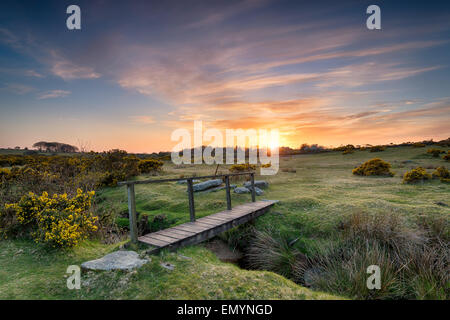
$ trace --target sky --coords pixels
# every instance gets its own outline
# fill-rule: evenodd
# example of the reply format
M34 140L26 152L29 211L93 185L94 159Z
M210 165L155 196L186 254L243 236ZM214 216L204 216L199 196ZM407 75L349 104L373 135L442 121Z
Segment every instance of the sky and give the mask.
M437 140L450 138L450 1L302 1L264 0L188 1L1 1L0 8L0 147L30 147L37 141L58 141L98 151L117 148L133 152L170 151L177 141L171 141L171 133L178 128L193 129L193 120L202 120L204 129L279 129L281 145L297 148L303 143L337 146L343 144L382 144L431 139ZM73 3L81 8L81 30L68 30L66 8ZM373 3L381 8L381 30L368 30L366 8Z

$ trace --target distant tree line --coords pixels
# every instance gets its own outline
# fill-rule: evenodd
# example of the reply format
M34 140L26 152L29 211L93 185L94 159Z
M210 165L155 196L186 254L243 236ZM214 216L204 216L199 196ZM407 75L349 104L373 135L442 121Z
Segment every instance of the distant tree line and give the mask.
M51 142L41 141L34 144L33 143L33 148L37 149L41 152L52 152L69 153L73 153L78 151L78 148L74 146L68 144L57 142Z

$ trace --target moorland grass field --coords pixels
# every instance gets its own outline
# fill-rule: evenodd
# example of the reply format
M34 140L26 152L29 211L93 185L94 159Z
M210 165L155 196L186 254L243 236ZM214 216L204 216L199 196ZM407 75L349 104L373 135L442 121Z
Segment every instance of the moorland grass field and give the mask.
M87 240L77 247L65 250L50 250L35 245L31 240L0 240L0 299L7 299L288 299L381 298L448 299L448 250L450 206L450 185L436 179L415 184L402 184L403 173L421 165L431 174L435 168L449 165L441 158L436 158L426 153L427 148L405 147L388 148L384 151L374 153L358 150L353 153L330 152L280 157L280 171L274 176L255 176L270 183L258 199L280 200L268 213L249 223L219 236L233 248L243 251L245 256L242 266L252 270L244 270L235 265L219 261L203 244L184 248L175 253L163 252L151 258L152 262L131 273L120 272L84 273L81 290L67 290L65 278L67 266L95 258L117 249L125 240L112 244L104 244L99 240ZM186 186L173 183L136 185L136 203L138 215L147 215L151 224L156 216L163 217L164 226L168 227L189 221L189 209ZM106 187L97 191L95 198L95 211L112 215L114 219L127 217L127 196L125 187ZM205 165L175 165L167 161L158 177L142 175L136 179L189 177L214 174L216 167ZM195 194L196 216L200 217L226 209L225 190ZM380 158L392 165L393 177L369 177L353 175L352 169L372 158ZM369 264L381 264L383 288L376 292L365 289L366 269ZM233 205L250 201L250 194L232 194ZM158 264L163 261L175 264L174 271L166 270ZM439 253L427 260L420 260L432 250ZM228 172L228 166L220 165L219 173ZM391 270L392 260L403 267ZM265 255L258 255L258 248L267 248ZM240 186L244 180L236 180L231 182ZM406 255L395 260L400 251Z

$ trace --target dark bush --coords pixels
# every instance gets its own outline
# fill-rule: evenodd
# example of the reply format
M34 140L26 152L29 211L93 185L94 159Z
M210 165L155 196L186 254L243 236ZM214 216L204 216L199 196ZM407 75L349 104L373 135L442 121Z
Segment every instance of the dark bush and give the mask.
M446 152L439 149L431 148L433 149L429 149L428 148L427 153L432 155L432 156L437 158L438 157L439 157L441 153L445 153Z
M159 160L149 159L147 160L140 160L138 164L138 168L141 174L142 173L150 173L158 170L163 166L163 162Z
M412 147L416 148L420 148L425 147L427 146L423 143L417 142L415 143L414 144L413 142Z
M247 164L236 164L231 166L229 170L229 171L234 173L239 172L246 172L255 171L256 169L256 165L249 164L245 163Z
M383 146L373 146L371 147L370 148L370 152L380 152L385 151L386 148Z

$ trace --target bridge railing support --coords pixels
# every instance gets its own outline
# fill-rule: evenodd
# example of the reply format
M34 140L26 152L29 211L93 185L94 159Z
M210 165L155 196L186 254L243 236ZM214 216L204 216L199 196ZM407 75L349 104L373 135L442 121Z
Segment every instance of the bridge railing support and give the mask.
M188 192L189 204L190 216L190 220L191 222L195 222L195 211L194 198L193 183L193 179L191 178L189 179L187 179Z
M136 207L135 200L135 195L134 184L127 184L128 201L129 215L129 224L131 241L135 244L138 240L137 223Z
M252 191L251 189L252 197L252 202L255 202L256 200L256 193L254 179L254 173L251 173L251 187Z
M231 210L232 208L231 202L230 185L229 176L227 175L225 176L226 192L227 206L227 210Z
M195 213L194 195L193 184L193 179L216 178L221 177L225 177L227 206L227 211L232 209L230 185L230 176L250 175L251 181L251 192L252 202L256 202L256 195L254 179L255 172L244 172L242 173L233 173L221 175L195 177L170 179L150 180L124 181L118 183L119 186L126 185L127 187L128 199L129 219L130 237L132 242L136 243L138 240L137 215L136 211L135 186L137 184L159 183L166 182L174 182L184 180L188 181L187 182L190 217L191 222L196 222Z

